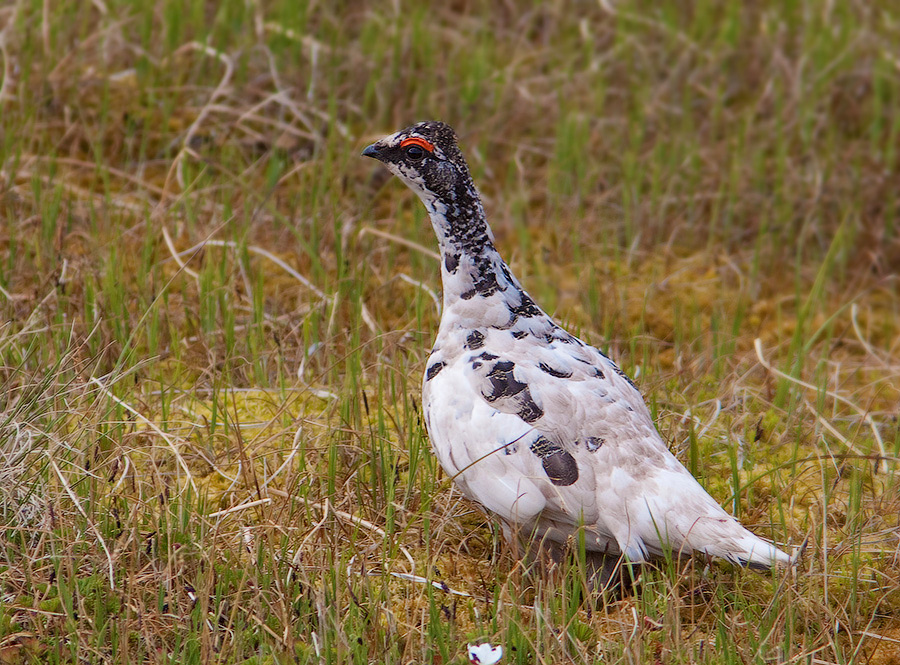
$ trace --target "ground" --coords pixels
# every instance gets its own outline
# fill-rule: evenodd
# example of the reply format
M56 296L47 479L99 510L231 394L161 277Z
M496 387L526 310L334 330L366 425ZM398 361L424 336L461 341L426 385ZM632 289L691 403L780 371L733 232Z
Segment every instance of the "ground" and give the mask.
M900 662L900 495L898 491L900 336L898 193L900 189L900 14L892 3L484 2L421 3L259 2L48 3L22 0L0 7L0 456L0 662L462 663L470 640L485 639L505 647L504 663ZM571 330L613 355L642 390L670 447L714 496L755 532L803 553L795 569L763 575L708 561L662 562L621 598L591 598L576 563L542 575L527 574L488 517L457 493L430 453L419 410L421 376L437 325L440 276L432 230L417 199L360 151L369 141L429 117L456 126L504 256L536 301Z

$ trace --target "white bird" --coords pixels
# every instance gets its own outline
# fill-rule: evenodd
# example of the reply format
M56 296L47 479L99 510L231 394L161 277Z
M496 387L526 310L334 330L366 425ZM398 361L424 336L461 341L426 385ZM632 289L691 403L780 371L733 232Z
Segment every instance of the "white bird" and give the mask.
M369 145L362 154L379 160L417 194L426 207L438 240L442 260L443 310L437 337L425 371L422 400L427 430L436 456L463 493L500 518L507 540L558 552L582 532L587 553L598 556L608 578L610 556L638 563L670 553L681 557L696 552L763 569L792 562L789 555L747 530L705 491L665 445L637 388L608 356L562 329L528 296L497 251L480 200L452 128L442 122L421 122Z

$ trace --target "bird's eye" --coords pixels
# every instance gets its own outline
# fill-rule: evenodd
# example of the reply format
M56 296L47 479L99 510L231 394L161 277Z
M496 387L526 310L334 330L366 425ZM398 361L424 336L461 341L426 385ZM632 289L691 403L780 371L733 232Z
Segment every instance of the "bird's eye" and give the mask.
M418 161L424 158L426 151L421 147L417 145L413 144L414 145L408 145L405 150L406 156L410 159L414 161Z

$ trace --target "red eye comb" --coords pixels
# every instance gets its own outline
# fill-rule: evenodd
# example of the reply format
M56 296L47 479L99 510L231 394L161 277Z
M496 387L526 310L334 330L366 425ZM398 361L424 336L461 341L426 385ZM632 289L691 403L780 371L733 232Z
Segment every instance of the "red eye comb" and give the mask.
M403 140L400 145L401 148L404 148L410 145L416 145L428 151L433 153L434 149L434 145L428 141L420 137L410 137Z

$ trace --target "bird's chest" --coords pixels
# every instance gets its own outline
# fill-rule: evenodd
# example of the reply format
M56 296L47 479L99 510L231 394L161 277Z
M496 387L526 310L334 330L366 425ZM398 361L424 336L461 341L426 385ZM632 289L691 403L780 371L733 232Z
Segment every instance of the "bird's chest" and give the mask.
M439 427L452 430L462 420L484 417L485 412L492 415L494 411L519 414L526 423L533 423L542 412L533 399L525 379L528 364L519 348L524 342L521 337L508 330L500 330L487 327L470 329L459 327L440 335L426 366L423 387L423 404L432 440ZM517 363L509 358L521 356Z
M474 389L470 377L471 369L461 354L448 354L444 351L437 351L429 358L424 378L422 396L423 408L429 433L433 439L437 429L446 431L454 427L455 423L471 419L476 402L482 398Z
M495 408L497 404L486 400L484 391L489 382L486 376L492 365L498 361L500 352L496 347L497 331L486 328L475 329L459 328L448 334L439 335L434 350L427 363L423 384L423 410L427 429L432 445L445 467L452 470L461 460L462 447L490 446L503 439L504 433L497 429L508 425Z

